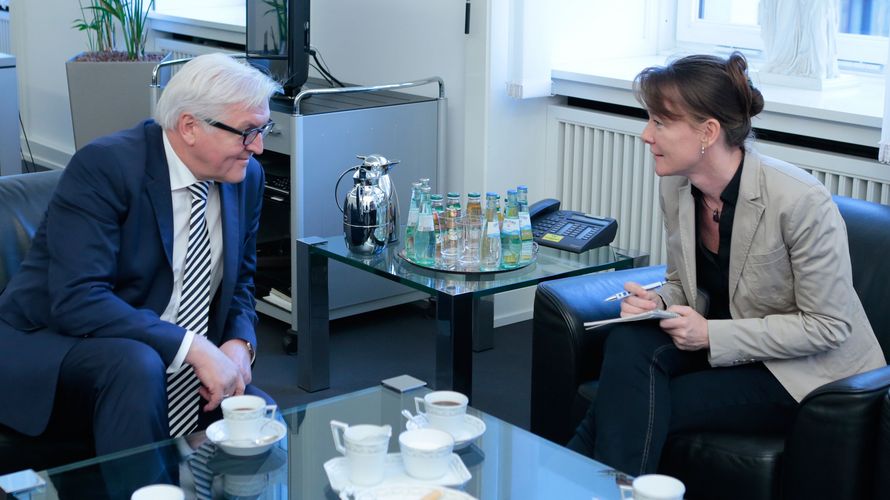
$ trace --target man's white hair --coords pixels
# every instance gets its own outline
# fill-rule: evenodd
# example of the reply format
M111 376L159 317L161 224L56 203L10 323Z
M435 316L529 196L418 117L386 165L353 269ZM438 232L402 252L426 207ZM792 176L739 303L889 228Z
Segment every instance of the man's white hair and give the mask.
M154 119L163 129L174 129L181 114L190 114L199 119L217 120L234 106L245 109L255 108L267 104L273 93L281 91L281 86L271 78L260 71L227 55L219 53L213 53L196 57L182 66L165 87L154 111Z

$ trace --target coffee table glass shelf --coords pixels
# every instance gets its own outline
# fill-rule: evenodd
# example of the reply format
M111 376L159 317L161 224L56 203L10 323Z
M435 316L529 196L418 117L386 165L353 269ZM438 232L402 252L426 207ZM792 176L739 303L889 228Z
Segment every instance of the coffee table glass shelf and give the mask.
M189 436L40 472L47 485L30 493L30 500L45 500L63 498L128 499L133 491L148 484L167 483L182 486L187 499L248 498L268 500L370 498L369 492L417 492L442 482L413 480L402 483L384 483L347 492L341 497L331 486L325 464L341 455L334 449L329 420L336 419L353 425L363 423L392 425L393 433L389 443L389 453L398 453L398 433L407 427L401 411L414 408L414 397L426 393L426 388L413 390L403 394L378 386L297 407L283 412L282 419L287 428L286 436L265 452L255 456L230 456L219 449L201 432ZM455 453L468 477L460 469L449 482L457 492L446 494L443 498L509 499L513 500L565 498L613 500L621 499L619 485L627 482L628 477L604 465L470 407L467 412L485 423L486 432ZM208 476L193 475L188 452L198 449L206 459ZM211 489L198 494L196 484L209 484Z

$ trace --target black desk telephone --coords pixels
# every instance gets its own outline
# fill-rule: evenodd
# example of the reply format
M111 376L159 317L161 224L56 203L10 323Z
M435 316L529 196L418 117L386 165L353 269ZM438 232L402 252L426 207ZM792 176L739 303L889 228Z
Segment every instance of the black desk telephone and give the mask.
M575 211L559 210L560 201L553 199L545 199L532 204L529 208L529 212L534 238L537 244L577 253L581 253L591 249L610 244L614 239L616 235L618 224L616 220L611 218L600 218Z

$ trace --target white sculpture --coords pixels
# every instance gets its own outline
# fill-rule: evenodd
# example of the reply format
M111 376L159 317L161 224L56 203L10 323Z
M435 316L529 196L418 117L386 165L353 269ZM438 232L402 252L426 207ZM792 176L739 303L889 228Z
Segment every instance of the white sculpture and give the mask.
M762 71L772 73L806 78L829 79L838 77L836 40L839 24L839 0L760 0L759 20L767 61Z

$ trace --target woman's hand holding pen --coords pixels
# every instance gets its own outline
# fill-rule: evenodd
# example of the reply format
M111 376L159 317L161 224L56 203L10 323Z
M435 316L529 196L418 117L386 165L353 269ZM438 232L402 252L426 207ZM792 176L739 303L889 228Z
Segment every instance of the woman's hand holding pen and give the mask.
M679 349L691 351L709 348L709 340L707 320L691 307L675 305L666 310L680 314L680 318L662 319L658 325L672 338L674 343ZM630 295L623 299L621 303L621 317L647 312L657 308L665 308L660 295L635 282L628 282L623 286Z
M624 288L630 295L622 300L621 305L621 317L639 314L655 309L663 307L663 303L659 295L653 291L645 289L642 285L634 282L626 282Z

